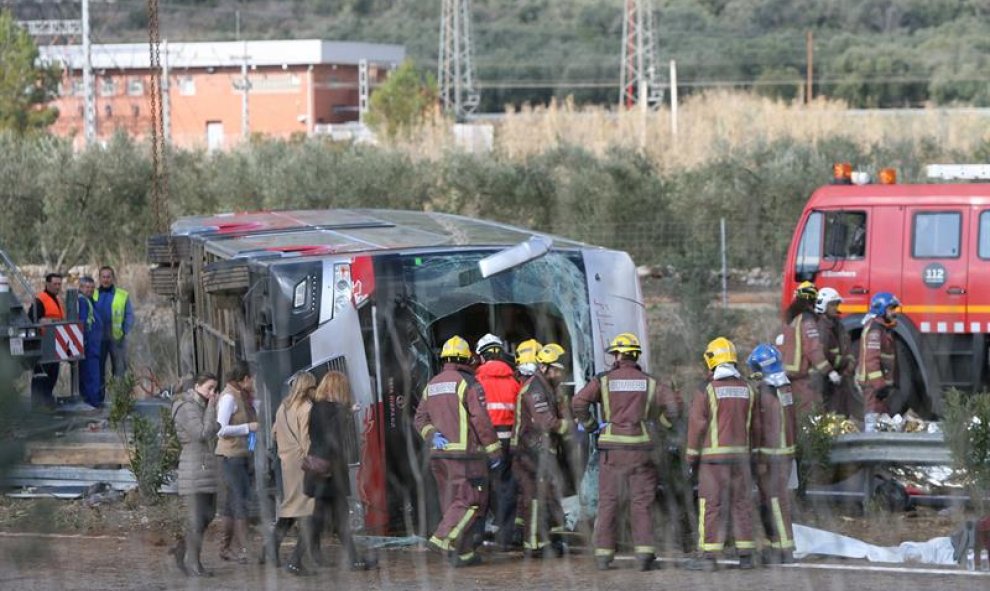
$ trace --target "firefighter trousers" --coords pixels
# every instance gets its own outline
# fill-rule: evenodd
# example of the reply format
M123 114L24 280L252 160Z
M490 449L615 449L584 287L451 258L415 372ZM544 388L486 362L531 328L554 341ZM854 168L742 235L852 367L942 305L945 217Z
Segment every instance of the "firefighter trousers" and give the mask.
M863 394L865 413L876 413L878 414L889 413L889 407L887 398L881 400L877 395L879 389L866 385L861 386Z
M525 550L540 550L550 542L550 535L560 530L564 522L564 514L559 495L559 470L556 456L550 453L521 449L513 458L513 471L520 489L519 515L523 530L523 545Z
M783 550L793 550L795 546L792 527L792 518L788 483L792 467L792 457L781 457L761 462L757 480L761 503L760 512L771 548Z
M473 556L474 550L482 540L484 521L486 515L488 496L487 489L488 471L486 459L465 459L433 458L431 462L431 469L437 484L443 516L430 541L435 546L457 556L460 560L470 560Z
M803 417L808 415L816 405L821 406L823 402L822 393L820 388L816 386L816 381L810 376L789 378L796 406L795 409L798 417Z
M594 530L595 556L609 558L614 555L617 540L618 512L624 491L628 496L632 539L635 555L656 554L653 509L657 488L657 470L650 450L624 449L600 449L599 504Z
M751 469L748 456L737 461L729 463L700 462L699 470L699 487L698 491L699 515L699 550L707 554L723 551L728 529L731 520L735 547L742 554L751 553L755 548L752 518L753 503L751 498L752 480Z

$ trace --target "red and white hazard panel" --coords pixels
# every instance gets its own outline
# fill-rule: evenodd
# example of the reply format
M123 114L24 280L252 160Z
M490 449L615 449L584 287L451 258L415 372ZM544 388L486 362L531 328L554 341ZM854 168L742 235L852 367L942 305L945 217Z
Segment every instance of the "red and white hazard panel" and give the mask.
M74 360L84 356L83 339L83 333L81 324L63 324L55 326L55 345L56 357L60 360Z

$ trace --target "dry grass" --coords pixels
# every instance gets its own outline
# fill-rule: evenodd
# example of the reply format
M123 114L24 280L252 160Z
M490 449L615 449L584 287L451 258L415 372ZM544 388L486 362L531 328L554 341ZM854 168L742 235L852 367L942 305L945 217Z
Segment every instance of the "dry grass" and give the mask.
M684 101L679 110L677 138L672 137L669 107L645 114L639 111L617 112L597 107L581 108L568 101L506 113L505 117L495 122L495 151L510 160L520 160L561 145L578 145L598 154L614 147L642 149L664 169L692 167L748 146L788 138L812 143L841 134L864 147L891 140L930 141L945 150L967 152L990 138L990 114L971 110L930 109L911 112L850 110L842 102L818 100L809 106L772 100L747 93L722 91L703 94ZM395 146L418 158L437 159L456 146L446 121L436 120L424 125Z

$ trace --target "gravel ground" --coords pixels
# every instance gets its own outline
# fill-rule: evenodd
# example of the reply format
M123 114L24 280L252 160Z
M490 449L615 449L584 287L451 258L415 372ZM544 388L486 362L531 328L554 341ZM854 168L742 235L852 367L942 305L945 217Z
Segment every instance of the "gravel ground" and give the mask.
M862 569L878 568L852 560L835 566L817 562L796 567L771 568L742 571L726 569L713 573L693 573L668 567L660 571L644 573L635 571L631 560L617 560L618 568L603 573L596 571L588 557L577 555L543 561L523 559L519 554L488 554L483 566L453 570L435 556L418 549L393 550L381 553L379 569L367 572L348 572L329 567L308 578L297 578L276 569L253 565L234 565L217 560L213 543L208 543L203 562L216 574L210 578L186 578L175 569L161 544L148 541L147 536L64 537L0 534L0 588L24 591L40 589L226 589L242 591L246 589L358 589L362 591L389 590L470 590L538 589L542 590L599 589L634 591L663 588L668 591L710 589L731 584L733 591L807 591L872 589L918 591L990 589L990 574L929 574L910 569L905 572L873 572Z

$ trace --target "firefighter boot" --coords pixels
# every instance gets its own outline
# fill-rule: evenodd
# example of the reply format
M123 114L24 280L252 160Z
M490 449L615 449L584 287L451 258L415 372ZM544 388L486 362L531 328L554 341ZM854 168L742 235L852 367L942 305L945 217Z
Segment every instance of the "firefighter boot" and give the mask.
M450 562L453 567L458 568L469 567L479 565L482 563L482 557L476 552L471 551L469 554L460 556L454 555L450 556Z
M750 570L754 568L753 554L749 553L739 555L739 568L743 570Z
M219 541L219 557L224 561L230 561L234 559L231 549L231 544L233 537L233 519L230 517L222 517L220 521L221 527L221 535Z
M647 554L637 554L636 558L638 570L644 572L658 569L659 565L656 561L656 558L654 554Z
M707 555L702 555L700 556L696 556L690 559L685 563L684 567L686 570L706 572L714 572L718 568L716 560L713 556Z
M777 565L782 563L781 553L778 549L772 548L763 548L761 552L761 563L764 565Z
M613 556L609 555L601 555L595 557L596 565L597 570L602 571L608 570L611 568L611 564L613 560Z
M780 564L795 564L795 559L792 550L782 550L780 554Z

